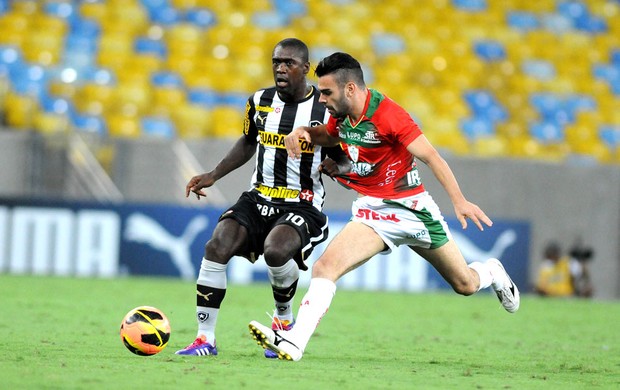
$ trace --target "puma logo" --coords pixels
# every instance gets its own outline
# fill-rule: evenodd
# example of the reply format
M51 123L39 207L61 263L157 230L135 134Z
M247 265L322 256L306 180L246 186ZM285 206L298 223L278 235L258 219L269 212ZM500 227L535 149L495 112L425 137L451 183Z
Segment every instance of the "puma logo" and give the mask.
M200 291L196 291L197 295L202 297L207 301L209 301L209 297L214 294L212 293L214 292L212 292L205 294L201 293Z
M291 298L291 295L293 291L293 288L292 288L286 293L282 293L278 291L274 291L274 292L276 295L288 298Z
M477 246L467 237L454 229L452 234L462 253L467 262L480 261L480 259L497 258L501 258L506 249L512 245L517 241L517 235L515 231L510 229L503 232L499 235L496 241L491 249L487 251L482 250Z
M134 212L127 219L124 234L125 240L146 244L154 249L168 253L171 260L178 270L182 278L189 280L195 279L195 268L191 261L191 252L190 248L198 234L206 228L208 224L208 218L201 215L194 218L190 221L181 236L174 236L158 222L152 218L139 212Z

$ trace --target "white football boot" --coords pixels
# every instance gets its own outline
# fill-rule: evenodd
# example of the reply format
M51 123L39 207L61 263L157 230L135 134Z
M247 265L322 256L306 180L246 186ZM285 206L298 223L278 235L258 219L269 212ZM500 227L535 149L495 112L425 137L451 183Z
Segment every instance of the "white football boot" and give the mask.
M496 269L494 273L493 271L494 281L492 286L498 298L505 310L510 313L514 313L519 309L520 303L520 295L517 286L513 282L501 263L498 259L491 258L486 262ZM500 277L498 281L494 279Z
M255 321L251 321L249 324L249 330L257 344L266 349L273 351L280 360L298 361L302 358L303 352L296 345L285 338L287 332L282 330L274 330Z

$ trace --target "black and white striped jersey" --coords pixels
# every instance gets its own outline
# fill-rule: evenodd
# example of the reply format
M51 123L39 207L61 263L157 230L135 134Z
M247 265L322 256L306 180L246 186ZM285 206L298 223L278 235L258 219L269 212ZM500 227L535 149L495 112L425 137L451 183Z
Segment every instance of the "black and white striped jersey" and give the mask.
M302 101L294 103L285 103L279 97L274 87L256 91L247 101L243 134L257 143L255 169L251 179L251 188L267 200L278 203L308 201L320 211L323 207L325 192L318 166L332 148L323 148L308 143L302 144L302 156L298 160L289 159L284 144L284 137L298 126L316 126L327 122L329 115L323 104L318 102L320 94L314 86L310 94Z

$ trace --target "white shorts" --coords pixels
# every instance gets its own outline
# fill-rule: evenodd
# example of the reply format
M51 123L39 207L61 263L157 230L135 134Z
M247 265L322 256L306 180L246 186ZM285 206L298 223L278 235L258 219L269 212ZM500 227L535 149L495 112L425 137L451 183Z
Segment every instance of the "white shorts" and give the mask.
M352 221L362 223L372 228L382 239L388 247L382 254L390 253L396 246L405 245L433 249L442 246L452 238L448 227L437 205L427 191L414 196L396 199L384 199L368 196L359 197L352 203Z

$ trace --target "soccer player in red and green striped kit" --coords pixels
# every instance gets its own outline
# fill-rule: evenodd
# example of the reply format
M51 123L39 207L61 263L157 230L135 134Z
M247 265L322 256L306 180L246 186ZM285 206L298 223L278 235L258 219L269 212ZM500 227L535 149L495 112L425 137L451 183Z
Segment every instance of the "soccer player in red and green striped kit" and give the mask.
M379 253L389 253L395 246L406 245L428 261L459 294L469 296L489 286L494 289L503 307L510 313L517 312L520 302L519 291L498 259L484 259L468 264L457 246L437 205L422 184L416 165L416 159L426 164L446 191L452 201L457 219L465 229L469 218L481 231L484 225L491 226L492 222L480 208L465 198L451 169L405 110L380 92L366 87L360 63L347 53L335 53L321 60L316 69L320 99L325 105L331 116L326 124L311 128L306 126L297 128L284 139L290 158L297 159L303 156L299 141L325 146L341 145L352 161L352 173L336 179L359 194L352 207L352 218L334 238L313 266L309 289L301 301L295 328L289 331L274 330L255 321L249 323L250 332L259 345L274 352L283 360L300 360L311 337L323 316L327 311L336 292L336 282L348 272L358 267Z

